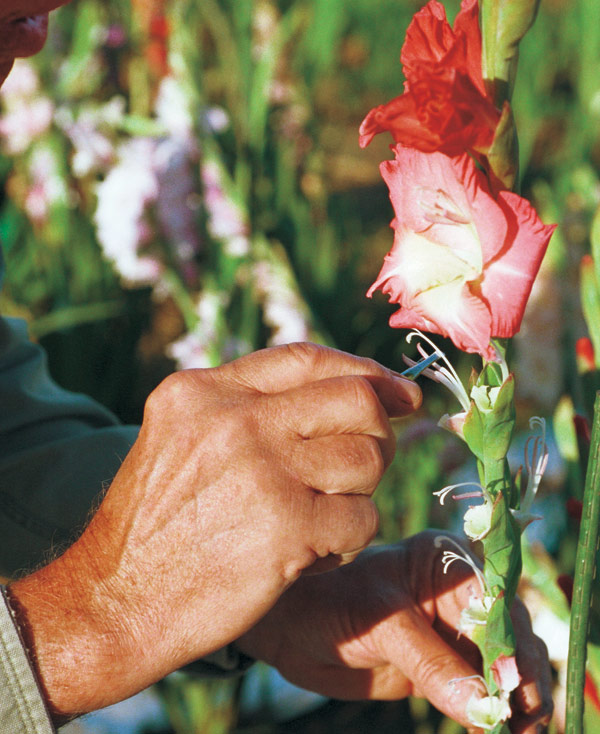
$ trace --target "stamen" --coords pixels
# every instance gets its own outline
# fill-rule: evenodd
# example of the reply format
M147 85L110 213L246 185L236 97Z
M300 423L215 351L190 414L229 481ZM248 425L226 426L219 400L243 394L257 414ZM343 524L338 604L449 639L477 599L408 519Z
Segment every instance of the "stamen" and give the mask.
M422 374L437 382L445 385L456 397L465 411L470 410L470 400L462 383L456 372L443 351L438 348L435 343L419 330L414 328L406 337L406 341L410 344L414 336L417 336L428 344L435 352L439 354L446 366L441 366L437 364L432 365L431 369L424 370ZM419 342L417 349L424 358L429 356Z
M458 549L459 553L452 551L444 551L441 559L443 566L443 573L446 574L449 566L456 560L461 560L471 567L480 585L483 596L493 597L491 591L483 574L472 559L457 542L448 536L439 535L434 540L435 547L440 548L443 541L448 542Z
M479 483L473 482L464 482L450 485L449 485L439 490L433 492L433 495L440 497L440 505L443 506L447 495L455 489L466 486L474 486L479 487L480 491L475 493L465 493L457 496L453 496L453 499L457 500L483 496L483 489Z

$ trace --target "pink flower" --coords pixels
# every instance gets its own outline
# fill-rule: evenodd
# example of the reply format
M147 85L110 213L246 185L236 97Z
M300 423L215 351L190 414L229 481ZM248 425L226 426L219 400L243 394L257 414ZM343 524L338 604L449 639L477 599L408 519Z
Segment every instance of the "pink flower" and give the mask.
M478 0L463 0L453 28L448 24L443 5L435 0L431 0L414 17L407 31L401 54L401 60L406 81L402 95L371 110L361 125L359 143L364 148L376 134L389 131L396 142L427 152L439 150L449 155L458 155L468 149L485 154L491 144L501 114L485 90L481 66L481 34L478 22Z
M502 190L494 199L486 178L467 154L452 158L436 152L428 154L399 145L395 147L396 160L383 162L380 169L389 189L395 215L391 225L395 231L394 243L375 282L367 292L369 297L377 288L390 295L390 301L401 306L391 317L390 326L400 328L416 328L450 337L459 349L480 354L488 360L494 360L496 353L490 343L491 337L511 337L518 331L530 291L554 227L542 223L530 203L512 192Z
M515 656L500 655L491 666L491 670L495 681L502 693L507 695L517 687L521 681L521 677L518 671Z

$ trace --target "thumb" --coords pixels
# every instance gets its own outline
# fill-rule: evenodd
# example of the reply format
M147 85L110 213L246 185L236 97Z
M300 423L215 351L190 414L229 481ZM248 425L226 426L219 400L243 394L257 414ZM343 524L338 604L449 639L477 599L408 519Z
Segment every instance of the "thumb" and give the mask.
M476 670L438 635L425 618L415 611L403 611L401 627L392 617L387 623L392 626L393 635L388 628L385 638L386 657L401 670L412 683L413 695L426 698L439 710L466 728L473 727L466 714L466 706L473 695L479 698L486 696L487 692Z

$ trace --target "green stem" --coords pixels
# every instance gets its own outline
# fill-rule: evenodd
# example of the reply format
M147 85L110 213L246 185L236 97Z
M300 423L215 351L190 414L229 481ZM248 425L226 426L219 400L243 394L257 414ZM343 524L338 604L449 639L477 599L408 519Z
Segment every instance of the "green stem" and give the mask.
M595 570L595 563L598 544L598 530L600 519L600 392L596 394L590 453L585 484L580 532L577 549L571 617L567 675L566 723L565 734L583 734L584 693L585 674L587 651L587 638L592 586Z

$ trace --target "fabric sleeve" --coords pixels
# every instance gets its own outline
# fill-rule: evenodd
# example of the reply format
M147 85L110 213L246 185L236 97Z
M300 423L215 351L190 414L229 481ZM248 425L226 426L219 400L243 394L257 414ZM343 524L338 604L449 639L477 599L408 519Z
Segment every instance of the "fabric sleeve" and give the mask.
M52 724L34 674L5 594L4 587L0 587L0 689L3 693L0 697L0 731L13 734L54 734L55 730Z
M25 323L19 320L0 319L0 539L0 577L16 577L40 565L73 540L84 527L92 509L98 503L137 436L138 427L121 425L110 412L87 396L71 393L59 387L48 375L44 350L28 340Z

